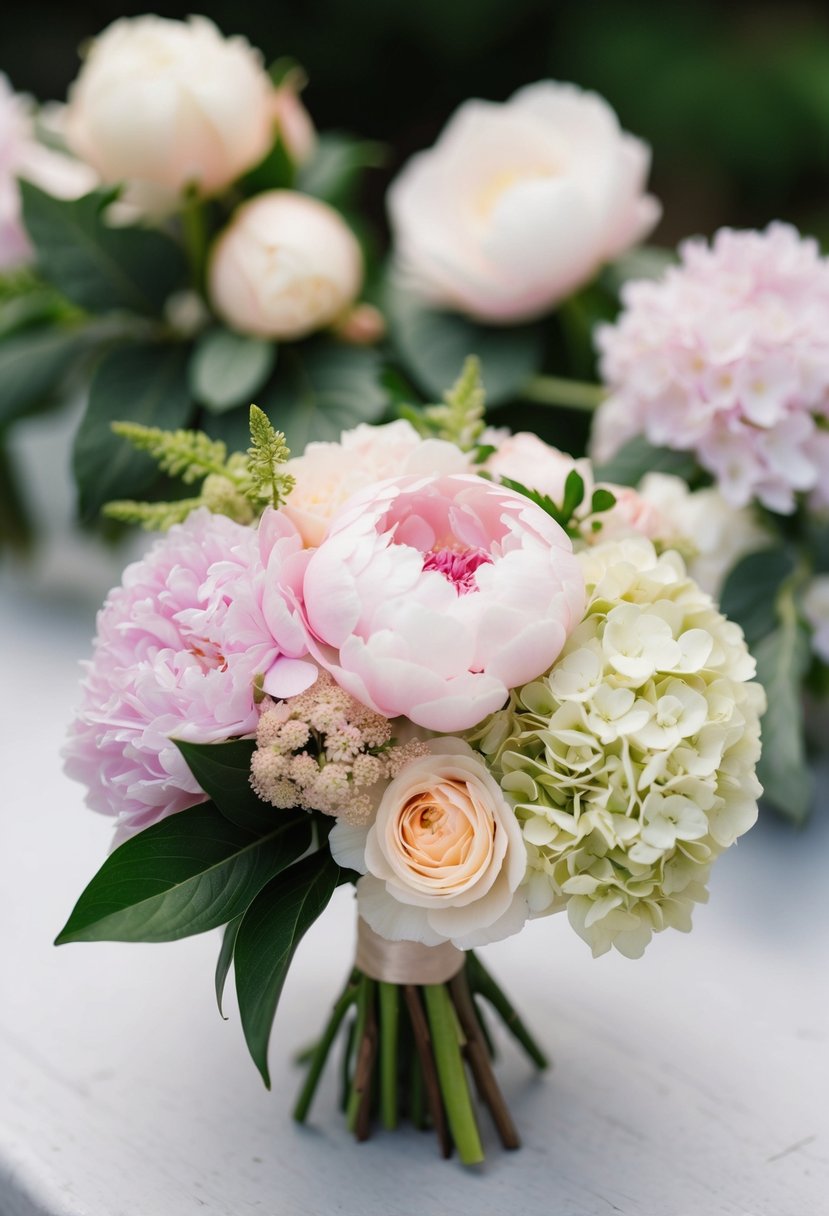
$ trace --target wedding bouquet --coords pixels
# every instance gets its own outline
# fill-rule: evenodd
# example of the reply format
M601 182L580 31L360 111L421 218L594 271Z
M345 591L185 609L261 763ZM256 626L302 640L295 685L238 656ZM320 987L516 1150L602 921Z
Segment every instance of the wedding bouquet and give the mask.
M638 958L656 931L690 928L693 905L706 899L710 866L757 818L760 717L766 702L742 633L689 574L670 537L655 535L656 514L637 492L597 481L591 468L527 435L485 430L480 372L472 359L444 401L386 425L362 425L290 458L283 437L254 406L247 452L228 455L225 445L200 433L119 425L118 432L200 493L167 503L121 503L120 514L169 529L113 590L98 618L98 634L66 752L67 771L86 786L89 807L116 817L116 847L82 895L57 941L167 941L225 926L216 972L218 1001L232 965L245 1041L267 1085L269 1035L286 974L301 938L342 883L355 883L358 927L357 957L309 1062L294 1116L304 1121L329 1051L340 1030L345 1038L344 1107L349 1127L363 1139L376 1112L390 1129L405 1111L416 1125L432 1124L446 1156L454 1144L464 1165L483 1159L467 1068L507 1148L520 1142L493 1073L485 1004L501 1016L538 1068L546 1057L475 951L520 931L528 919L562 911L596 956L612 948Z

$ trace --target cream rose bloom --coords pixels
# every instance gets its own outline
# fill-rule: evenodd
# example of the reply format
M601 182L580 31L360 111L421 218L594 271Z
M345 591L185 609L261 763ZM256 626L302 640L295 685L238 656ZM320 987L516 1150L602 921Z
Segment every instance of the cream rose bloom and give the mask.
M412 288L427 301L491 323L513 323L541 315L595 274L599 267L648 234L660 216L659 204L644 191L650 160L646 144L621 130L615 113L601 97L571 85L543 81L520 90L504 105L470 99L454 114L434 147L411 158L391 187L388 202L400 269Z
M231 327L245 333L282 340L298 339L335 322L355 299L362 285L363 263L358 241L337 211L320 201L294 191L276 190L263 193L239 208L213 247L208 274L209 295L216 311Z
M521 928L529 913L525 897L517 891L526 873L527 852L517 820L498 785L480 758L459 738L442 737L429 742L430 755L410 762L385 790L373 824L369 828L352 826L338 820L329 838L333 856L341 865L364 873L357 886L359 913L374 931L388 941L411 940L432 946L448 941L463 950L510 936Z
M176 195L193 183L206 196L222 190L267 154L273 136L272 87L260 54L241 37L225 39L213 23L204 17L192 17L185 22L148 15L117 20L93 41L80 74L70 90L66 131L70 147L98 171L104 181L136 183L139 188L129 193L137 202L145 193L150 206L174 205Z
M295 485L283 508L299 531L306 546L315 548L321 544L333 516L350 497L367 485L405 474L465 473L470 471L470 457L452 443L436 439L423 439L408 421L398 420L384 425L361 424L351 430L343 432L339 442L310 442L302 455L291 459L285 469L295 478Z

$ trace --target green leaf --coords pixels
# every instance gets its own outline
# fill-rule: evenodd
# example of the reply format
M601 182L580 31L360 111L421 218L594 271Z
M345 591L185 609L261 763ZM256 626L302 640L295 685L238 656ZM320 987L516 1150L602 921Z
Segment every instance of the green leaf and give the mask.
M611 509L616 504L616 496L610 491L604 488L594 490L591 500L591 513L596 514L603 513Z
M98 191L76 200L57 199L23 180L20 184L25 226L35 246L38 268L69 300L92 312L104 312L123 309L149 315L159 314L168 296L187 282L187 269L182 251L171 239L159 232L140 228L108 226L104 219L106 207L113 199L113 191Z
M720 606L723 613L742 627L748 643L751 648L775 628L778 622L777 605L778 593L782 584L793 572L796 562L795 553L783 546L775 548L769 548L744 556L730 571L720 597Z
M212 803L204 803L171 816L125 842L109 857L81 895L56 943L104 940L161 942L174 940L221 926L244 912L266 883L304 852L311 840L311 820L305 813L274 812L272 832L259 838L231 823Z
M198 784L210 797L222 814L235 824L253 833L267 832L273 829L274 809L263 802L254 792L250 784L251 759L257 744L252 740L235 740L214 744L198 744L174 739Z
M365 169L380 167L386 162L386 150L382 144L364 140L339 132L326 132L319 135L314 155L307 163L299 168L296 180L296 188L302 192L312 195L336 207L348 206L353 200Z
M762 720L762 753L758 769L758 777L763 785L765 798L786 816L799 823L806 819L811 809L814 795L813 777L806 762L802 698L802 682L810 662L810 646L807 632L799 623L792 612L784 616L778 628L761 640L754 650L757 663L757 678L764 686L768 699L768 708Z
M690 482L699 470L694 459L690 453L652 446L643 436L637 436L626 444L605 464L595 469L596 480L606 481L635 487L647 472L658 472L672 474Z
M220 413L242 404L249 406L272 373L276 362L277 346L268 340L215 327L198 338L189 367L189 379L192 395L212 412Z
M371 349L345 346L323 339L284 350L275 379L257 402L275 427L284 432L292 452L301 453L310 440L339 440L341 431L363 422L377 422L386 410L388 397L381 383L381 363L379 354Z
M637 246L627 252L604 268L600 277L601 283L618 296L626 282L644 279L653 280L661 278L669 267L677 264L677 256L675 251L654 246Z
M0 427L23 415L32 407L37 406L46 395L52 391L90 349L98 335L90 328L63 329L52 326L29 328L0 340Z
M565 521L569 522L575 512L584 500L585 492L584 480L574 468L568 474L565 482L562 511Z
M272 1025L289 966L301 938L327 906L335 889L344 878L344 874L334 861L328 849L324 848L310 855L288 869L264 888L245 913L236 939L234 957L236 987L243 1029L249 1050L266 1086L270 1088L267 1052Z
M565 521L562 510L554 502L550 496L539 491L530 488L521 483L506 477L501 477L501 484L507 488L523 495L536 504L560 525L564 526Z
M264 158L243 177L240 184L246 195L254 195L276 189L293 189L296 176L296 168L281 137L277 136L271 148Z
M244 915L239 915L229 922L224 929L221 948L217 961L215 975L215 990L217 1003L220 1015L225 1018L223 1011L223 997L226 981L233 958L238 931Z
M8 450L4 433L0 429L0 556L6 548L23 555L30 551L34 538L34 531L28 507L13 459Z
M540 326L534 325L497 328L483 326L457 314L432 310L402 291L389 288L385 294L392 339L407 372L431 398L441 399L447 387L454 382L468 355L476 355L480 361L482 379L487 403L490 408L519 394L522 387L540 368L543 356Z
M154 460L113 433L110 423L123 420L170 429L186 426L192 413L187 374L188 351L184 346L143 344L113 350L102 359L91 382L87 410L75 439L73 465L78 487L82 519L91 519L106 502L114 498L141 498L158 478Z

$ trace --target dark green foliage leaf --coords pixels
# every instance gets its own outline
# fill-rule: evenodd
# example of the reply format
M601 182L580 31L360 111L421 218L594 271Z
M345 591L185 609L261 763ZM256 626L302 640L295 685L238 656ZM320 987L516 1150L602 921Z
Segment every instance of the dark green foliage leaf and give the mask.
M303 813L274 812L274 827L268 835L257 837L231 823L211 802L175 814L126 841L106 861L80 897L56 944L74 941L110 940L159 942L170 941L218 927L244 912L266 883L305 851L311 840L310 818Z
M805 820L811 809L814 793L813 777L806 762L803 727L802 682L810 662L810 648L808 635L792 613L784 615L778 628L763 638L754 649L757 665L757 678L764 686L768 699L768 709L762 721L763 750L758 769L758 776L764 787L765 798L783 814L798 823Z
M4 442L4 434L0 430L0 555L6 547L23 555L30 550L34 535L27 505L14 464Z
M103 217L106 207L113 197L112 191L99 191L71 201L57 199L24 180L21 184L24 223L35 246L38 267L44 277L52 283L71 301L92 312L123 310L157 316L171 292L186 284L187 271L183 253L171 239L159 232L138 228L108 226Z
M238 915L225 926L219 955L217 961L215 975L215 990L217 1003L220 1014L224 1019L223 1006L223 997L226 981L233 958L238 931L244 915Z
M526 486L509 478L501 477L501 483L505 487L523 495L540 507L558 523L562 525L563 514L561 508L547 495Z
M130 421L171 430L187 426L193 412L187 377L188 349L180 345L142 344L113 350L102 359L92 380L87 410L75 439L73 465L79 492L80 513L84 519L91 519L107 501L117 498L142 498L157 479L156 465L152 458L112 432L111 422Z
M221 413L240 405L249 406L270 376L276 363L277 347L273 342L253 336L239 334L220 327L205 332L197 341L189 366L190 387L194 398L213 412Z
M0 426L8 423L37 407L45 396L51 392L89 350L94 343L96 335L91 327L61 328L49 325L33 327L11 334L0 341Z
M698 472L695 460L689 453L654 447L641 435L627 442L607 463L595 469L597 480L607 481L635 487L647 472L658 472L676 475L690 482Z
M242 1023L249 1050L266 1086L270 1088L267 1052L272 1025L288 969L301 938L323 911L344 875L326 847L310 855L288 869L264 888L245 913L236 939L234 957L236 987Z
M724 614L741 625L751 648L774 629L778 623L777 609L777 596L782 584L794 570L796 558L790 548L776 547L749 554L740 560L728 575L720 597L720 606Z
M594 490L591 500L591 513L596 514L603 513L611 509L616 504L616 496L610 491L603 488Z
M296 169L281 137L277 137L272 147L263 159L241 179L241 185L246 195L254 195L276 189L290 189L294 186Z
M173 740L181 752L200 787L208 794L222 814L235 824L254 833L272 831L275 811L256 796L249 782L251 759L256 746L254 740L235 740L214 744L199 744L178 740Z
M310 440L338 440L342 430L364 422L377 422L382 416L389 400L382 385L380 356L374 350L337 344L331 340L319 339L297 347L283 350L276 376L257 402L274 426L285 433L289 447L295 453L301 453Z
M543 355L541 329L536 325L501 328L486 327L453 313L431 310L401 291L389 289L385 295L393 342L408 373L428 396L440 401L470 354L479 358L487 403L491 407L519 394L522 387L540 368Z
M585 490L583 478L576 470L572 470L568 473L565 483L562 507L562 514L568 523L574 513L584 500Z
M299 169L296 180L296 189L314 196L336 207L347 207L353 203L364 169L379 167L385 162L386 154L384 145L336 132L325 132L319 136L315 152L310 161Z

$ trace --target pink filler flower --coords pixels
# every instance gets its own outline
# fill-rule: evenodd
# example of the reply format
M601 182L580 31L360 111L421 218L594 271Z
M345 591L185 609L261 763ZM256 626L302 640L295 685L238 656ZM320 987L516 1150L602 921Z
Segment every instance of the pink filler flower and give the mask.
M294 591L310 631L309 650L345 690L386 717L404 715L422 727L445 733L471 728L502 705L510 689L532 679L551 666L584 610L584 582L568 536L545 512L523 496L473 475L410 476L389 480L358 493L337 514L320 548L305 555L307 566Z

